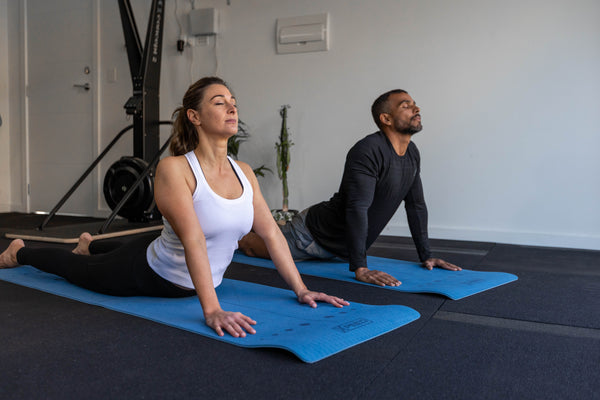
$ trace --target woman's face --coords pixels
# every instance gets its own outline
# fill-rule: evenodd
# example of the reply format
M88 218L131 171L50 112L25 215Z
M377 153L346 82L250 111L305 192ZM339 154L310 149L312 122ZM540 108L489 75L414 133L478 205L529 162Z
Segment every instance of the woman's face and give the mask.
M238 115L236 101L227 87L219 84L208 86L205 90L204 96L199 106L200 111L192 110L188 110L188 118L199 128L207 134L211 134L224 135L228 137L232 136L238 132ZM189 114L192 112L193 117Z

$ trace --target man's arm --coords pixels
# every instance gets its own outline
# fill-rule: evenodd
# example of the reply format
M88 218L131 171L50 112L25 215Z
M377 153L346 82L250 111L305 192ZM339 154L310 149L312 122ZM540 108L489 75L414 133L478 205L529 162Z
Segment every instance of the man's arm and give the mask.
M428 222L428 214L423 192L422 183L418 172L411 188L404 199L408 223L412 238L417 250L420 261L423 262L431 258L431 253L429 245L428 232L427 228Z
M461 268L457 266L438 258L432 258L429 243L427 226L428 220L428 216L426 204L424 198L422 184L419 173L417 173L415 180L410 190L405 199L405 205L410 232L416 247L422 266L430 270L436 267L460 272Z
M367 153L358 148L354 147L347 155L341 187L345 196L344 200L346 228L346 245L349 257L349 266L351 271L367 266L366 244L368 235L368 210L373 200L377 179L377 170L376 161Z
M378 169L376 160L369 158L370 154L355 148L349 152L346 162L342 186L346 195L345 204L345 214L347 230L346 235L346 243L349 255L349 267L355 274L357 280L382 286L397 286L402 283L392 276L384 272L375 270L369 270L367 266L367 250L366 246L369 226L368 215L368 210L374 198Z

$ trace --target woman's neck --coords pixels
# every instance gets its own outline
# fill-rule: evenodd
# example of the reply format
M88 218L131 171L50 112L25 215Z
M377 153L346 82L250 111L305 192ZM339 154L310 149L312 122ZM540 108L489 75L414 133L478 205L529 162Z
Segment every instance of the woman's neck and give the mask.
M205 168L218 168L229 167L229 163L227 157L227 139L217 140L209 140L206 136L200 136L199 144L194 151L196 156L203 166Z

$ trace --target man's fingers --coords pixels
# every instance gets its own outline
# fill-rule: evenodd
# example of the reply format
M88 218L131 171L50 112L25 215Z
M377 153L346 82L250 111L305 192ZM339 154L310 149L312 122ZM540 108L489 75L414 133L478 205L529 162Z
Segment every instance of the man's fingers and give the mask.
M372 271L372 273L371 277L373 278L373 282L382 286L397 286L401 283L399 281L390 275L384 272L378 271L374 270L376 271Z
M436 266L443 269L455 271L460 271L463 269L455 265L445 261L441 259L435 259L431 258L433 259L429 259L422 263L423 267L429 269L427 270L431 270Z
M463 269L461 268L460 267L453 264L448 263L451 267L452 270L456 271L460 271Z
M441 267L446 269L449 270L456 271L460 271L461 269L461 268L455 265L448 262L442 261Z
M371 282L380 286L385 286L386 284L383 280L376 276L371 276L370 279Z
M375 284L381 286L398 286L402 283L392 276L384 272L376 270L369 270L365 271L357 272L356 276L358 280L363 282Z

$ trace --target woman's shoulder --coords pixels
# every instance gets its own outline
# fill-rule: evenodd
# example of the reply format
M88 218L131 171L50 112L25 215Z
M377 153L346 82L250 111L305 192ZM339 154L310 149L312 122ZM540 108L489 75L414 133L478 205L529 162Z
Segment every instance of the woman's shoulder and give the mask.
M233 160L239 167L242 171L250 183L255 190L258 186L258 181L254 172L252 168L248 163L237 160Z
M180 155L178 156L168 156L161 159L158 164L158 167L169 168L179 168L188 164L187 160L185 156L186 155Z
M167 156L160 160L157 166L155 174L155 182L160 184L175 185L185 182L193 193L196 183L195 177L185 156L181 155L182 156Z
M240 167L240 168L244 173L247 177L255 175L254 174L252 167L247 163L242 161L236 160L233 161Z
M189 164L184 154L179 156L168 156L161 159L158 164L156 170L156 175L165 175L169 176L176 175L185 176L188 172L191 172Z

